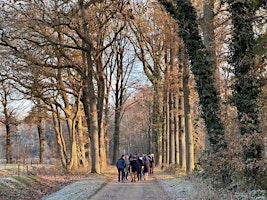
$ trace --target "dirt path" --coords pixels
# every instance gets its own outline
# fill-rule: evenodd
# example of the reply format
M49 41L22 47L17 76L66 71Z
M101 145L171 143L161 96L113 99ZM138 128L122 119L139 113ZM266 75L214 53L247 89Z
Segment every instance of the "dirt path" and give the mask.
M143 181L131 182L128 180L125 181L125 183L117 182L117 178L111 181L104 187L100 190L93 196L89 199L94 200L108 200L112 199L117 200L141 200L139 199L146 200L150 199L157 200L170 200L169 196L167 195L159 185L155 179L155 178L150 176L147 180Z
M109 172L107 176L90 175L89 177L83 180L72 183L58 191L42 198L44 200L89 200L87 199L96 200L146 200L150 199L157 200L170 200L170 198L167 194L162 188L153 176L149 176L147 180L145 180L134 182L127 180L123 183L117 181L117 173L113 168L112 170L108 170Z

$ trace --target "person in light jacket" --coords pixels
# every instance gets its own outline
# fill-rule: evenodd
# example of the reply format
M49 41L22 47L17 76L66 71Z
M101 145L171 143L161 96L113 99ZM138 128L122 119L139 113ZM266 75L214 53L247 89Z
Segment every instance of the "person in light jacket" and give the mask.
M125 156L125 166L124 171L125 175L125 179L128 180L128 176L130 172L130 164L129 157L127 156Z

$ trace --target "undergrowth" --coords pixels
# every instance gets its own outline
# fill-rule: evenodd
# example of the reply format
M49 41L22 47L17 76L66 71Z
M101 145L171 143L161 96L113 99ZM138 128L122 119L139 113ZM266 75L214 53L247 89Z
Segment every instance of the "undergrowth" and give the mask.
M232 200L266 200L267 194L265 190L258 188L252 188L244 182L233 182L228 185L223 185L215 181L219 181L215 179L212 176L208 177L203 177L198 174L190 175L186 175L185 171L178 169L180 168L170 167L165 169L163 173L171 174L170 175L181 180L176 182L176 187L181 187L180 184L184 184L183 188L187 185L191 185L192 191L190 190L188 199L192 199L197 200L199 199L206 200L210 199L215 200L223 200L227 199Z

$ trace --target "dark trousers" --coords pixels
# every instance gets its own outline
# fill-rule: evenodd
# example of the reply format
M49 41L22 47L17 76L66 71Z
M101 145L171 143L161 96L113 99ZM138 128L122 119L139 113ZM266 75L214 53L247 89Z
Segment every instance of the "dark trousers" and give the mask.
M142 168L138 169L137 175L138 181L142 180L142 169L140 169Z
M125 174L125 179L128 180L129 171L126 171Z
M123 181L125 178L125 174L124 169L118 169L118 182Z

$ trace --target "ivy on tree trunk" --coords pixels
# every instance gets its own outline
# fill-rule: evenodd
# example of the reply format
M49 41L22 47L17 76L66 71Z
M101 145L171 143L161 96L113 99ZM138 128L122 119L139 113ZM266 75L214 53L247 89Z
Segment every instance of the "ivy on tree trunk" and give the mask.
M214 152L218 152L226 147L226 143L224 139L224 127L221 121L220 116L220 100L219 93L215 86L215 81L213 78L214 66L210 57L210 54L207 49L206 49L200 36L198 28L196 11L189 0L176 0L174 4L164 0L158 0L165 8L170 15L176 20L179 25L179 34L183 39L188 52L189 58L191 62L191 70L194 75L196 83L196 88L199 94L200 104L202 108L202 116L205 122L205 123L211 146L211 150Z
M252 1L244 1L228 0L229 5L229 9L232 15L233 30L232 33L232 41L230 47L229 63L233 66L233 72L235 76L233 87L232 103L236 106L238 114L240 132L244 139L242 143L243 149L243 157L245 164L251 170L246 170L246 174L249 176L253 175L255 171L255 166L248 166L261 158L262 149L255 139L260 132L259 129L259 122L258 117L259 107L257 103L257 99L261 90L261 81L257 75L257 70L254 64L254 56L255 58L254 48L255 40L253 30L253 20L255 9L258 6ZM244 141L250 141L248 143Z

